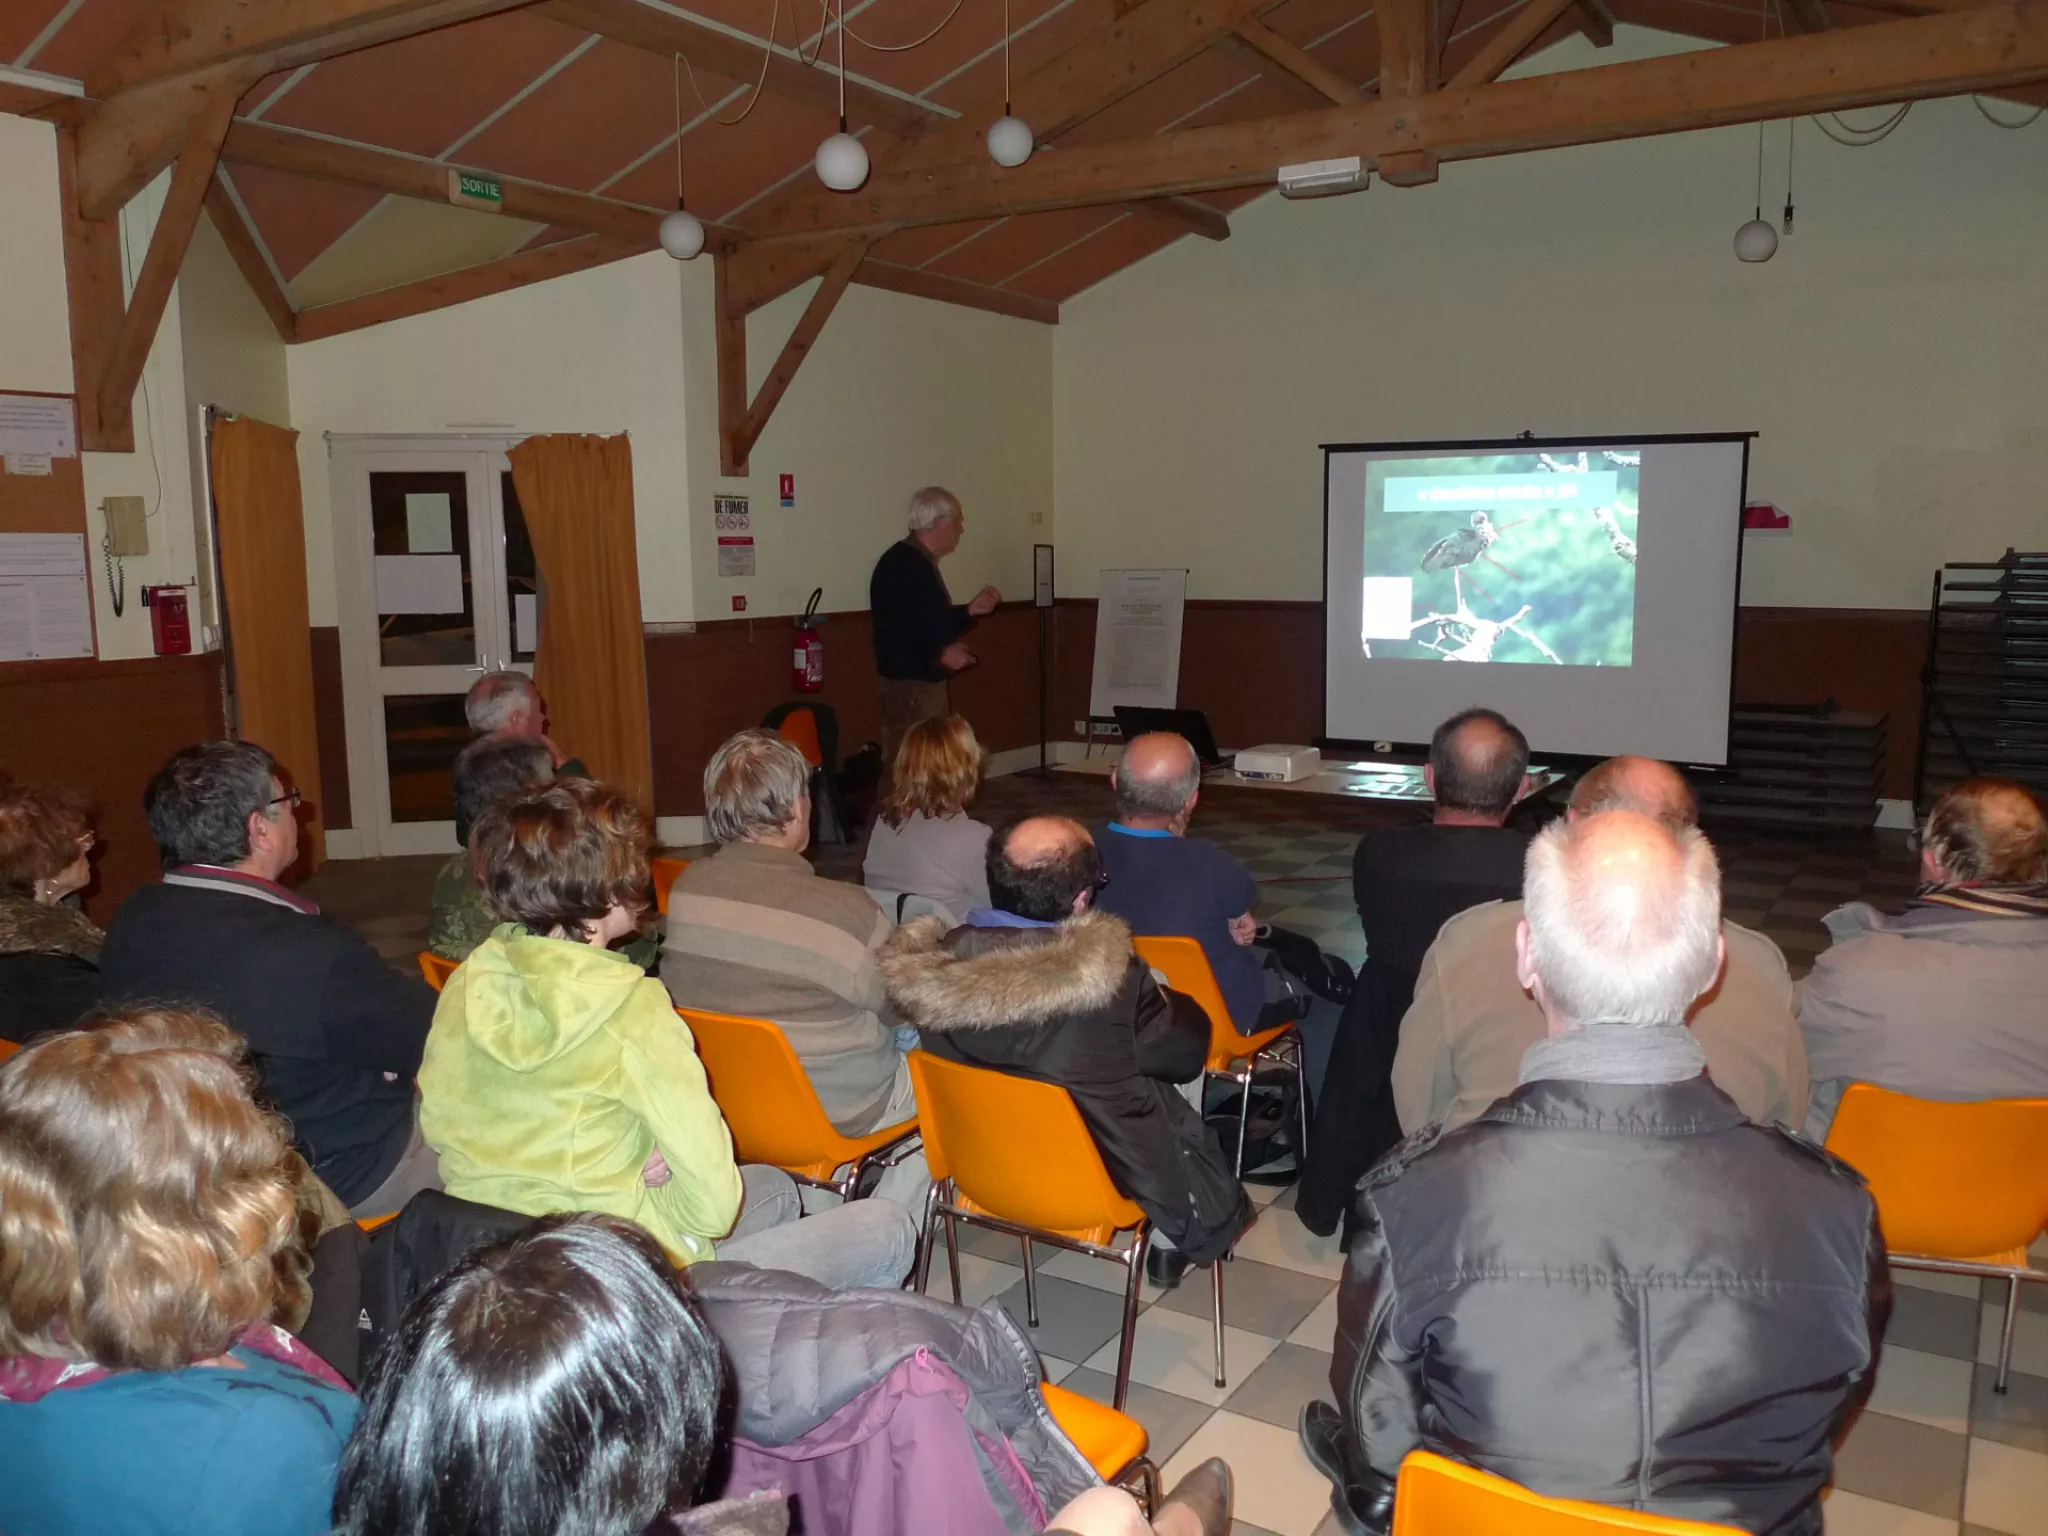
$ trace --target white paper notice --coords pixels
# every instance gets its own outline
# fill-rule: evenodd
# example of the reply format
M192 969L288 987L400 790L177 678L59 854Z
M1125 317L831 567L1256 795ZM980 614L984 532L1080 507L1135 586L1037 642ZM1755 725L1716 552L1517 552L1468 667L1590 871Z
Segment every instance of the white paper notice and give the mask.
M0 454L43 454L58 457L75 457L77 452L73 402L69 398L10 394L0 394Z
M51 455L47 453L7 453L4 459L6 473L19 476L47 476L53 473Z
M1090 714L1108 715L1119 705L1173 708L1178 703L1178 675L1187 575L1186 570L1105 570L1101 572Z
M514 636L514 649L522 654L538 651L538 596L532 593L515 593L513 598Z
M90 604L84 537L78 534L0 534L0 660L30 660L93 656Z
M375 579L377 610L380 614L459 614L465 609L461 557L451 554L380 556L375 557Z
M756 575L755 540L750 536L721 536L717 538L718 558L718 574L722 577L745 577Z
M413 555L453 553L452 512L450 498L447 493L406 493L405 498L409 553Z

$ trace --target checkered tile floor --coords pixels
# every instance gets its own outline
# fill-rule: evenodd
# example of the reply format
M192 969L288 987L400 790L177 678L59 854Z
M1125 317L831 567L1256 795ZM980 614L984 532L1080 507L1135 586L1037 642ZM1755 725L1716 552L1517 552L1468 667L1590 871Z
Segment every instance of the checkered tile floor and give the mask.
M1826 1507L1828 1536L2048 1536L2048 1286L2026 1289L2009 1395L1990 1392L2002 1294L1994 1283L1901 1272L1876 1393L1843 1447ZM1226 1388L1213 1387L1209 1284L1198 1270L1171 1294L1146 1288L1127 1409L1144 1423L1168 1481L1209 1454L1225 1455L1238 1477L1239 1536L1333 1536L1327 1485L1302 1457L1293 1430L1302 1403L1326 1396L1340 1257L1333 1241L1311 1236L1291 1213L1292 1193L1252 1188L1264 1209L1226 1270ZM1194 830L1229 847L1261 882L1260 917L1300 930L1357 964L1365 949L1349 886L1350 855L1361 830L1418 816L1414 808L1333 803L1315 820L1302 817L1299 798L1232 790L1205 798ZM1913 860L1898 833L1825 841L1709 827L1722 859L1727 915L1771 935L1800 974L1828 941L1820 917L1841 902L1858 898L1893 907L1911 891ZM1040 1327L1031 1331L1051 1380L1108 1401L1117 1350L1122 1271L1110 1263L1039 1249ZM439 858L329 864L308 892L404 965L424 943L426 899ZM1028 811L1057 811L1098 823L1110 813L1101 781L1018 777L991 781L975 813L993 824ZM963 1228L962 1279L969 1304L993 1298L1024 1323L1021 1246L1000 1235ZM858 880L860 847L821 849L816 861L825 874ZM948 1295L944 1264L934 1264L933 1294Z

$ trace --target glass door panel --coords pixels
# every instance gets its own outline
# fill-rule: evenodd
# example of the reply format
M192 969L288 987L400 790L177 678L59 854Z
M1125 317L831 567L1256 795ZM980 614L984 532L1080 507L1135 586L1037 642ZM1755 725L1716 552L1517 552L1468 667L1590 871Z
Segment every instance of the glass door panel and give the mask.
M383 667L470 666L478 662L467 473L459 471L416 472L374 469L368 476L380 658Z

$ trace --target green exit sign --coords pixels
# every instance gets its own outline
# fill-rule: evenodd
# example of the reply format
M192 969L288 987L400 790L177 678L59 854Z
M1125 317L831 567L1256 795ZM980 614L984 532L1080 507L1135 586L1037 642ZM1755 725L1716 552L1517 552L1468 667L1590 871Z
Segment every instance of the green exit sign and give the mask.
M483 208L494 212L500 210L502 202L502 184L498 178L486 174L466 172L451 169L448 174L449 199L452 203Z

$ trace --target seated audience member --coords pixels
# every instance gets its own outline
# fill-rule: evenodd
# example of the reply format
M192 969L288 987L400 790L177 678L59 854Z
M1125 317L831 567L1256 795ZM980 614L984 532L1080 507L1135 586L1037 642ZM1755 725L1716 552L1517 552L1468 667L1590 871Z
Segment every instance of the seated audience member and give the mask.
M644 1224L681 1263L718 1256L799 1271L832 1285L899 1285L913 1258L916 1231L904 1209L886 1203L858 1202L795 1225L801 1208L793 1181L777 1168L735 1166L731 1140L685 1026L662 985L608 945L636 929L648 884L646 825L633 801L609 785L575 778L537 787L493 804L478 820L472 841L484 894L504 920L445 984L420 1070L422 1131L440 1156L446 1190L459 1198L533 1216L576 1210L606 1211Z
M68 790L0 783L0 1039L22 1042L41 1032L68 1027L95 1004L99 990L99 960L104 934L68 899L92 881L89 858L95 839L85 804Z
M395 1211L419 1189L440 1187L433 1154L417 1131L413 1082L436 997L420 977L391 967L359 936L277 882L298 855L297 792L284 790L269 752L251 742L217 741L180 750L153 777L143 798L166 876L132 894L112 919L102 957L102 992L108 1004L173 999L202 1004L248 1039L265 1094L291 1124L296 1144L318 1175L357 1216Z
M660 970L672 995L686 1006L772 1021L784 1032L833 1126L849 1136L910 1120L917 1111L903 1054L897 1047L876 955L892 926L864 889L820 877L802 855L810 837L809 766L797 749L771 732L756 728L738 732L714 754L703 774L707 819L719 849L685 868L671 889ZM921 1215L929 1179L921 1153L886 1173L877 1192Z
M429 949L448 960L464 961L501 921L488 903L477 880L468 841L475 822L485 809L502 798L554 778L554 763L546 746L535 738L482 738L471 743L456 758L451 771L456 839L461 846L437 874L432 891L428 931Z
M1550 1029L1523 1057L1518 1088L1463 1129L1414 1137L1365 1177L1340 1292L1331 1381L1337 1404L1311 1403L1302 1414L1303 1449L1337 1486L1333 1504L1346 1530L1374 1529L1403 1456L1423 1448L1508 1477L1546 1496L1593 1501L1777 1536L1818 1536L1832 1448L1873 1374L1890 1297L1874 1203L1851 1168L1791 1134L1756 1125L1705 1075L1706 1057L1682 1021L1720 968L1719 879L1712 849L1695 829L1676 835L1634 812L1612 811L1550 826L1531 845L1515 963Z
M1339 1013L1334 1004L1304 999L1254 942L1258 926L1252 911L1257 895L1256 881L1237 859L1210 840L1185 835L1199 798L1202 765L1192 746L1176 733L1158 732L1140 736L1126 746L1112 777L1118 810L1097 847L1110 882L1097 899L1098 907L1123 919L1134 934L1191 936L1201 944L1235 1026L1244 1033L1299 1017L1306 1051L1305 1068L1312 1095L1320 1087Z
M926 897L957 917L989 903L985 866L990 827L964 814L980 785L983 754L969 722L956 714L917 721L906 733L889 775L890 787L880 802L863 866L863 881L869 888Z
M529 675L516 670L500 670L485 674L472 685L465 699L465 716L470 729L481 738L496 740L521 739L537 741L547 749L557 776L588 777L588 771L580 761L570 757L548 736L549 722L545 700Z
M1920 837L1920 887L1902 914L1891 918L1860 902L1844 905L1825 918L1834 943L1818 957L1800 992L1799 1014L1815 1085L1805 1133L1823 1141L1846 1085L1861 1080L1920 1098L1959 1101L2048 1096L2048 829L2041 802L2024 785L1982 776L1957 784L1935 801Z
M1155 1227L1146 1270L1156 1285L1175 1286L1191 1262L1209 1264L1229 1249L1250 1211L1229 1159L1176 1086L1200 1078L1210 1035L1206 1017L1190 999L1160 987L1133 949L1128 927L1108 913L1089 910L1105 878L1087 830L1065 817L1037 817L1021 820L991 840L987 871L994 906L969 913L965 925L948 933L936 918L919 918L893 933L882 952L890 999L901 1016L920 1030L923 1048L944 1059L1058 1084L1070 1091L1117 1188L1143 1208Z
M1524 907L1518 899L1480 905L1450 919L1426 954L1414 1001L1401 1022L1392 1089L1402 1129L1411 1134L1432 1121L1454 1130L1515 1089L1520 1061L1545 1032L1544 1013L1517 980L1513 945ZM1696 1004L1689 1021L1714 1083L1754 1121L1797 1129L1805 1116L1808 1085L1806 1050L1793 1017L1793 986L1783 955L1767 936L1724 919L1720 925L1727 959L1721 975ZM1697 802L1679 771L1656 760L1621 756L1594 767L1576 785L1566 815L1572 820L1610 810L1633 810L1680 836L1696 824Z
M1402 1137L1389 1084L1402 1017L1412 1000L1423 957L1445 922L1472 905L1519 896L1528 835L1504 824L1527 785L1528 744L1520 729L1491 709L1468 709L1443 722L1433 735L1424 777L1435 803L1430 824L1377 828L1361 838L1353 858L1353 886L1368 951L1356 990L1338 1031L1322 1100L1312 1125L1310 1159L1297 1200L1298 1215L1313 1231L1331 1233L1346 1213L1357 1178Z
M791 1507L775 1490L711 1501L708 1486L748 1482L720 1466L728 1400L743 1423L750 1412L700 1304L646 1233L613 1217L551 1218L472 1253L416 1300L373 1370L334 1496L335 1536L784 1536ZM857 1476L898 1484L886 1490L843 1486L831 1509L797 1509L807 1531L890 1530L958 1530L1007 1529L963 1440L928 1433L892 1458L869 1456ZM787 1379L771 1412L780 1422L800 1419L810 1385L860 1366L829 1324L825 1335L780 1338L769 1370ZM1170 1536L1222 1536L1229 1528L1229 1475L1222 1462L1209 1462L1185 1480L1161 1511L1157 1530ZM1097 1489L1054 1517L1054 1528L1088 1536L1147 1531L1127 1493ZM858 1309L936 1305L921 1298L878 1296L852 1304ZM914 1429L865 1424L860 1439L901 1440ZM960 1476L932 1475L932 1462L966 1458ZM727 1307L775 1306L737 1292ZM840 1359L811 1363L836 1347Z
M0 1528L15 1536L65 1536L81 1532L205 1532L222 1536L311 1536L325 1531L337 1464L358 1404L327 1364L270 1321L304 1293L305 1252L299 1248L285 1128L254 1104L240 1060L241 1042L219 1022L192 1013L135 1010L39 1040L0 1066L0 1205L6 1237L0 1252Z

